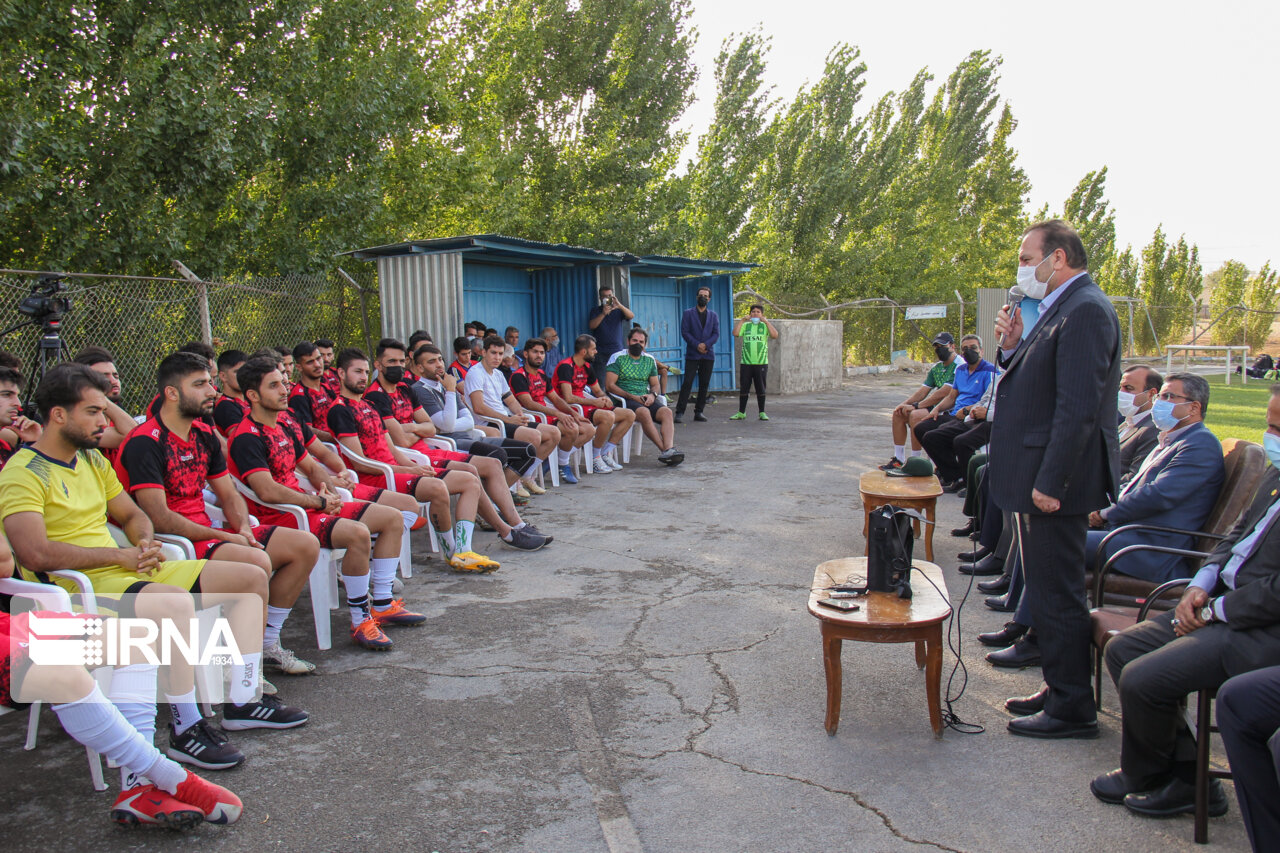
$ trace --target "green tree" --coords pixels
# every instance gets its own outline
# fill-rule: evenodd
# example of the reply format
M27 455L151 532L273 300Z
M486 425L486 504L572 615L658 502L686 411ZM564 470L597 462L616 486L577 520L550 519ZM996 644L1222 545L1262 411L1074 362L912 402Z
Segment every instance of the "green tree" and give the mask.
M1213 339L1216 344L1242 344L1245 339L1246 315L1240 309L1244 307L1249 271L1243 263L1235 260L1228 260L1218 269L1206 276L1206 284L1210 294L1210 311L1216 322L1212 329Z
M1078 183L1064 204L1064 218L1075 226L1080 235L1085 248L1090 269L1101 271L1110 264L1115 255L1115 214L1105 196L1105 185L1107 170L1105 166L1101 169L1087 173ZM1102 286L1109 294L1108 284L1104 282Z
M1158 352L1164 344L1179 342L1191 327L1191 314L1197 302L1203 283L1202 269L1198 259L1198 249L1193 245L1188 245L1184 237L1180 237L1176 245L1170 246L1161 226L1157 226L1151 242L1143 249L1139 293L1149 312L1156 337L1152 339L1150 329L1142 325L1135 331L1139 347L1145 352Z
M1271 269L1268 261L1248 282L1244 296L1244 306L1251 311L1245 319L1245 340L1253 353L1265 348L1270 337L1280 303L1280 298L1277 294L1277 272Z

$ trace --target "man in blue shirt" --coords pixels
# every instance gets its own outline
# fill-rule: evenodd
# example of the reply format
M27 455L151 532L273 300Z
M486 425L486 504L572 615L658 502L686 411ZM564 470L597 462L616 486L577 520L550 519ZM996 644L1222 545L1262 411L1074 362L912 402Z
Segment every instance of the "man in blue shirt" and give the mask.
M635 317L634 313L616 298L611 287L605 286L599 289L599 304L593 308L589 316L588 327L597 344L597 356L592 366L597 380L602 388L607 384L607 362L610 354L626 349L626 334L630 328L630 321ZM553 373L557 365L549 362L550 368L549 373Z
M952 381L943 386L948 390L926 417L913 428L914 435L933 461L945 492L955 492L964 486L964 470L960 465L954 447L955 438L973 428L973 424L966 421L991 386L997 375L996 367L982 358L982 339L976 335L965 335L961 341L961 353L964 363L957 366ZM984 421L986 413L984 407L982 413Z

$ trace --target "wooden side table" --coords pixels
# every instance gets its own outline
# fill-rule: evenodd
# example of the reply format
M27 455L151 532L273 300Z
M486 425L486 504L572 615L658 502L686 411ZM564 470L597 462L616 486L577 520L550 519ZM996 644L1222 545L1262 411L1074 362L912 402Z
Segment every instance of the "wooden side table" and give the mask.
M900 599L895 592L871 592L856 599L862 606L858 611L845 613L818 605L817 600L827 597L826 588L852 579L856 583L865 583L868 562L864 556L827 561L816 567L808 602L808 611L819 620L827 688L825 728L830 736L836 733L840 714L842 687L841 653L843 640L882 643L915 642L916 665L925 670L929 718L936 736L941 736L943 730L940 689L943 639L941 626L952 613L942 571L936 564L922 561L913 562L912 599ZM937 585L937 589L918 574L924 573Z
M933 535L936 518L936 500L944 492L936 475L925 477L889 477L885 471L874 469L862 474L860 478L860 496L864 511L864 522L863 535L865 540L869 532L869 516L874 509L890 504L904 508L921 510L928 522L923 532L926 560L933 561ZM921 537L920 523L913 519L913 527L916 539Z

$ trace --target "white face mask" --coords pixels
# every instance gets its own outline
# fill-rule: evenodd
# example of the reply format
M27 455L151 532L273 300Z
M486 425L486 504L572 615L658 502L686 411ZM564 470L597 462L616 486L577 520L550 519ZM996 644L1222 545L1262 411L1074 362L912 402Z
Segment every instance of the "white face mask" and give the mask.
M1120 414L1124 417L1128 418L1137 412L1139 407L1134 403L1135 399L1135 395L1128 392L1118 391L1118 409Z
M1046 295L1049 282L1052 278L1052 270L1047 281L1042 282L1036 277L1036 272L1039 268L1050 256L1046 256L1038 264L1031 266L1018 266L1017 271L1017 285L1023 289L1027 298L1041 301Z

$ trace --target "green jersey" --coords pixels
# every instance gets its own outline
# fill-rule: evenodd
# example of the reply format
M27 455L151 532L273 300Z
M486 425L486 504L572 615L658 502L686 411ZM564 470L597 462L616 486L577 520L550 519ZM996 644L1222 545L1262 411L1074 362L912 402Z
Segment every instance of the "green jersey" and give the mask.
M961 360L954 357L949 364L938 362L933 365L926 376L924 386L936 389L953 382L957 364Z
M651 392L649 378L659 375L657 370L656 361L652 356L646 354L638 358L633 358L629 355L621 355L612 363L608 365L607 371L617 376L617 384L621 389L629 394L640 396Z
M741 363L748 365L763 365L768 363L768 352L769 330L768 326L763 320L757 324L749 319L742 325L740 332L742 347Z

